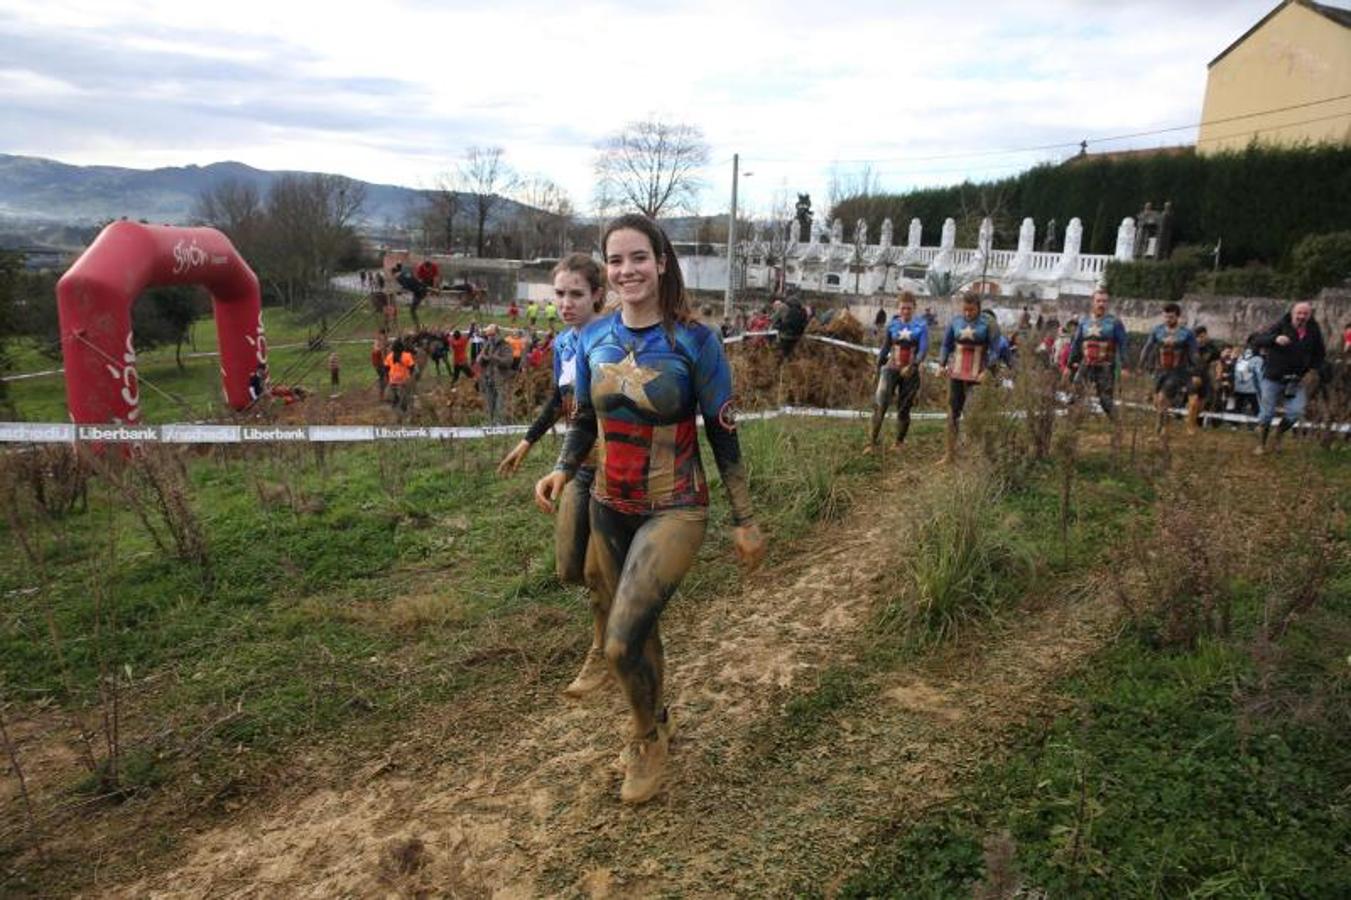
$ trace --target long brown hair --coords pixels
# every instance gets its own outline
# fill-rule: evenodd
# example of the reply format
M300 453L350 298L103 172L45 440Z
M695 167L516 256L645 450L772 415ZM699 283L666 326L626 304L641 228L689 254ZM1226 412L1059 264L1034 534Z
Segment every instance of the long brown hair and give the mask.
M605 284L604 273L599 263L588 254L575 252L560 260L551 272L551 278L563 272L576 273L582 275L588 284L593 295L598 291L602 291ZM592 304L593 312L600 312L604 304L605 298L603 294L599 299L594 299Z
M647 237L655 255L664 260L665 272L659 277L658 292L659 306L664 324L669 328L672 324L692 322L695 317L686 292L682 273L673 246L662 228L646 216L634 213L619 216L608 223L604 232L602 243L603 253L609 238L614 232L627 229L638 231Z

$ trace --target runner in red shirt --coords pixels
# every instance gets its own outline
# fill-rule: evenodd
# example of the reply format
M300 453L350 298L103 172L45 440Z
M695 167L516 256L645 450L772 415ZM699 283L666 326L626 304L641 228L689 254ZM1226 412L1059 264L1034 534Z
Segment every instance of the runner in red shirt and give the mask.
M470 342L469 338L457 329L451 335L448 341L452 354L452 385L456 383L462 373L473 382L473 374L469 362L468 352Z

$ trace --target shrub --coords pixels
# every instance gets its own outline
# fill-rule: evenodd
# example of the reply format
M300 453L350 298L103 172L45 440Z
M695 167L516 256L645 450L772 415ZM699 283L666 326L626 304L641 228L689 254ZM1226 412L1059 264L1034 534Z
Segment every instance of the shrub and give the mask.
M1311 296L1321 289L1339 285L1351 277L1351 230L1306 236L1294 248L1291 258L1292 281L1295 294L1302 297Z
M1161 299L1172 301L1180 300L1189 288L1198 268L1196 261L1185 256L1164 261L1147 260L1128 262L1113 260L1107 263L1105 280L1107 288L1112 295L1125 298Z
M998 521L1002 487L988 471L960 470L923 499L930 512L906 540L908 565L902 575L902 593L881 611L881 624L885 630L900 631L909 639L921 644L951 639L966 624L989 616L1029 567L1031 561Z
M1243 268L1223 269L1217 272L1207 273L1199 277L1197 286L1215 295L1245 297L1287 297L1290 292L1290 279L1284 275L1267 266L1252 265Z

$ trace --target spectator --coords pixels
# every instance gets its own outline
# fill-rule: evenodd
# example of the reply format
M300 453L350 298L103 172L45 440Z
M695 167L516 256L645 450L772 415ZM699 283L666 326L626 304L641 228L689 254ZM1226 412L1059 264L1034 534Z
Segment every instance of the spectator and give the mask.
M330 386L335 391L339 389L340 375L340 363L338 353L335 351L330 353L328 360L328 364L330 375Z
M516 301L512 300L509 305L507 311L507 316L513 328L517 325L520 315L520 309Z
M260 363L250 377L248 389L251 401L255 404L265 394L267 379L267 368L265 364Z
M384 360L387 350L387 332L382 328L374 339L371 354L371 362L377 378L379 400L384 401L387 385L388 371L385 365Z
M545 312L546 321L549 325L551 332L558 320L558 309L556 303L551 300L546 305Z
M470 365L477 365L477 359L483 348L485 341L482 330L476 322L471 322L469 331L470 357Z
M452 357L452 386L456 383L462 374L468 377L473 382L473 373L470 366L469 347L470 339L457 329L451 335L448 341Z
M777 308L773 324L778 333L777 342L780 353L780 360L786 360L793 352L804 334L809 318L798 297L790 295L787 301L776 301Z
M489 424L494 425L504 424L508 415L508 408L514 370L512 348L500 334L497 324L489 324L483 329L484 346L479 355L480 377L480 387L484 397Z
M1264 366L1264 358L1254 350L1253 343L1256 335L1250 335L1246 345L1234 364L1233 381L1234 411L1240 415L1257 416L1259 411L1259 403L1258 398Z
M1259 386L1258 444L1254 451L1258 455L1265 453L1268 433L1278 405L1283 406L1281 422L1277 433L1276 444L1277 449L1283 437L1302 416L1307 399L1307 389L1303 381L1309 371L1318 372L1323 366L1326 350L1321 330L1313 316L1312 305L1305 300L1294 304L1291 310L1278 321L1257 336L1254 345L1267 351L1267 359Z
M512 357L512 370L520 370L525 349L527 345L527 340L521 330L513 330L505 339L511 349Z
M395 339L384 360L387 371L390 394L390 402L402 412L408 412L414 385L413 374L416 365L414 355L406 349L402 339Z
M534 300L530 300L527 305L526 310L527 319L530 327L534 327L538 317L539 308L538 303Z

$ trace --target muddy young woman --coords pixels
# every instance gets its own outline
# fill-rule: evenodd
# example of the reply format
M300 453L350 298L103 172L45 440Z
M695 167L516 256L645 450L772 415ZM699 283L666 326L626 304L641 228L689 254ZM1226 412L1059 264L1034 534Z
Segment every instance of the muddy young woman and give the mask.
M575 391L580 331L601 311L606 295L600 264L585 254L575 253L560 261L553 271L553 288L556 307L568 328L555 340L553 352L553 390L524 437L499 464L498 473L506 478L516 472L534 444L561 418L570 423L576 411ZM595 473L594 462L589 457L578 466L574 476L559 495L555 526L556 573L565 584L584 585L584 565L590 533L589 496ZM605 618L604 611L593 593L591 601L594 626L592 644L579 673L563 692L567 697L580 698L601 686L607 679L609 673L603 653Z
M594 449L596 468L590 503L591 538L585 572L603 621L603 655L631 705L631 729L623 757L625 772L620 798L627 803L644 803L661 789L672 722L662 700L664 660L658 622L662 611L690 567L705 536L709 491L699 454L696 415L700 413L731 509L733 547L744 565L754 567L764 555L764 540L753 520L734 422L731 373L717 332L694 320L675 253L663 231L646 217L627 214L608 224L603 240L608 282L620 301L619 313L593 321L580 335L575 390L577 408L554 471L536 483L536 503L549 512Z

